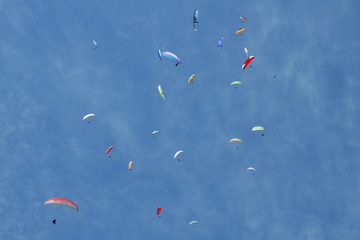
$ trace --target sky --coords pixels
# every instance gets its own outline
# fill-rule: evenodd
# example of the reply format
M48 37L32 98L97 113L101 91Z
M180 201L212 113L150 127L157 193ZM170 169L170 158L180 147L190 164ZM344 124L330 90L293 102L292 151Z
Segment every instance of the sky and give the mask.
M355 0L305 1L270 0L248 1L223 0L218 2L201 0L167 1L112 1L108 0L44 1L0 0L0 113L0 239L274 239L360 239L360 169L359 110L360 42L358 14L360 2ZM80 212L62 205L43 205L51 197L64 197L76 202ZM177 67L168 59L159 60L157 49L174 52L183 62ZM249 68L240 69L246 58L244 47L255 57ZM197 33L193 28L193 11L199 9L199 25ZM265 126L264 136L250 130L257 125ZM87 113L96 113L90 124L82 119ZM167 98L163 101L156 87L160 84ZM109 158L104 152L110 145L115 146ZM222 49L215 48L220 37L224 38ZM234 137L242 139L243 143L228 143ZM255 176L245 170L249 167L257 168ZM233 81L243 82L236 89L229 84ZM192 84L186 82L193 73L197 75ZM179 150L183 150L178 161L172 157ZM241 27L248 28L241 35L234 32ZM157 206L162 206L161 219L156 214ZM133 163L132 171L127 170L130 159ZM97 41L98 47L94 51L92 41ZM248 22L244 23L239 16L247 17ZM155 137L150 134L155 130L160 131ZM199 223L189 225L193 219ZM51 224L56 217L57 225Z

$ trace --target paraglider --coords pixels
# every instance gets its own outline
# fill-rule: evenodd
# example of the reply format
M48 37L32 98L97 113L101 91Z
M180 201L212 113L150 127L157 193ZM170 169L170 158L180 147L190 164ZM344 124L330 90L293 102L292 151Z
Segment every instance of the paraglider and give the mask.
M240 19L241 19L245 22L247 22L247 19L241 16L240 15Z
M246 170L249 172L252 172L253 174L254 176L256 172L256 169L252 167L250 167Z
M152 132L152 135L154 135L160 132L157 130L156 130Z
M161 215L160 217L160 213L162 209L161 205L160 207L159 205L157 209L157 214L159 217L160 219Z
M195 220L192 221L191 222L190 220L189 225L193 225L193 230L195 226L192 224L197 223L199 222Z
M240 28L234 33L237 34L246 30L248 29L245 28Z
M229 141L230 143L234 142L238 142L242 143L242 140L238 138L233 138ZM236 148L239 149L239 147Z
M196 76L196 74L192 74L188 80L188 84L190 84Z
M256 126L252 128L252 131L263 131L266 129L264 127L260 126ZM262 136L264 136L264 133L262 133Z
M223 47L222 43L224 39L225 38L221 37L218 42L217 44L217 48Z
M197 9L194 11L193 18L193 23L194 31L197 31L199 18L199 13Z
M247 48L244 48L244 50L247 56L248 56L248 52Z
M83 118L83 120L90 118L90 117L94 117L96 115L93 113L92 113L85 115ZM88 121L88 124L90 124L90 121Z
M160 59L161 61L162 59L162 54L160 49L159 48L157 52Z
M98 45L96 41L94 40L92 40L94 47L93 48L94 50L97 49L97 45Z
M158 90L161 96L165 101L166 99L165 95L160 85L158 85Z
M242 69L245 70L245 69L250 62L256 57L253 56L251 56L247 58L242 66Z
M54 197L56 198L51 198L45 201L44 204L44 205L51 204L56 204L70 207L78 211L78 206L72 201L68 199L60 197Z
M128 169L131 170L133 163L131 160L128 165Z
M114 147L115 146L111 146L107 148L109 149L106 150L106 156ZM111 157L111 155L108 156Z
M242 85L242 82L238 81L234 81L230 84L233 85ZM234 87L237 89L237 86Z
M177 57L174 53L170 52L163 52L162 55L162 57L165 57L171 60L176 62L176 65L174 66L178 66L179 63L180 65L181 61L178 56Z
M174 156L174 159L176 159L176 158L179 154L183 152L184 151L180 150L176 152ZM180 159L177 160L180 161Z

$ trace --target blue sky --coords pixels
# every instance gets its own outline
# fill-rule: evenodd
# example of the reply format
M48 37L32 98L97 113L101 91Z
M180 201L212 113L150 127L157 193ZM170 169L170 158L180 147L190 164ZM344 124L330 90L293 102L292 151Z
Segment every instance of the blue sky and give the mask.
M0 103L0 151L1 155L0 182L0 239L343 239L360 239L359 124L360 50L358 13L360 9L359 1L273 1L130 1L41 1L1 0L0 5L1 38L0 57L1 74ZM79 212L63 206L43 205L44 201L52 197L67 197L79 205ZM167 58L160 62L156 50L175 52L183 62L177 67ZM244 46L256 57L244 72L241 67L246 57ZM198 32L193 32L192 15L197 8L200 15ZM265 137L250 131L255 124L266 127ZM92 111L96 116L89 125L81 118ZM237 146L228 142L234 136L244 141ZM115 145L110 159L104 154L109 145ZM167 97L165 102L157 90L160 83ZM183 150L180 162L173 159L174 152ZM255 167L258 171L254 176L245 171L249 167ZM244 84L236 89L229 83L239 80ZM156 216L157 205L163 206L161 219ZM216 49L219 37L224 37L223 48ZM233 33L240 27L248 28L242 35ZM195 72L194 84L187 84L187 79ZM126 168L130 159L135 163L131 172ZM92 50L92 39L98 41L98 50ZM194 229L188 223L192 220L199 220ZM155 130L160 131L155 140L150 133ZM249 23L241 23L240 16L246 17ZM55 227L51 222L54 217L58 222Z

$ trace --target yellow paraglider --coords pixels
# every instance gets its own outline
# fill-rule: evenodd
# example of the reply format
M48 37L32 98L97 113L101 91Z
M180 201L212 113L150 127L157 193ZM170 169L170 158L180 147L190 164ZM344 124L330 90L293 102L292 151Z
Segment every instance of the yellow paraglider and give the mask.
M242 85L242 82L238 81L234 81L230 84L233 85L237 85L235 84Z
M160 85L158 85L158 89L161 96L165 101L166 99L165 95Z
M244 50L247 56L248 56L248 52L247 48L244 48Z
M188 84L190 84L194 78L195 78L196 74L193 74L193 76L192 74L188 80Z
M235 141L238 142L242 142L242 140L238 138L232 138L230 141L230 143Z

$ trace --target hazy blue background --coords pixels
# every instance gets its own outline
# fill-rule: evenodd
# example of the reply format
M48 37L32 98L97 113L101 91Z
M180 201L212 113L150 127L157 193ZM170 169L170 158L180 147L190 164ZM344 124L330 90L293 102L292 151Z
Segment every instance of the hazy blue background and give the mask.
M41 1L1 0L0 5L0 160L0 239L278 239L360 239L360 130L359 125L360 75L359 0L302 1L272 0L246 1L196 1L192 0L172 1L161 0L141 1ZM67 197L79 205L79 211L59 205L42 205L50 197ZM183 62L177 67L168 58L160 62L156 50L175 52ZM244 46L256 57L244 72L241 67L246 57ZM197 8L200 15L198 32L193 32L192 15ZM266 127L265 137L250 131L255 124ZM90 125L81 118L92 111L96 116ZM163 100L156 89L159 83L168 99ZM243 138L243 144L229 144L232 137ZM180 163L173 159L174 152L183 150ZM115 145L110 159L104 154L109 145ZM249 167L255 167L258 173L254 176L245 171ZM244 84L236 89L230 83L237 79ZM156 216L157 205L163 206L161 219ZM219 37L224 37L223 48L216 49ZM248 28L242 35L233 33L240 27ZM189 75L197 74L193 84L187 84ZM92 39L98 41L98 49L93 51ZM132 172L126 168L131 159L134 163ZM199 220L194 229L188 223L192 220ZM160 131L155 140L150 133L155 130ZM242 23L240 16L246 17L249 23ZM59 223L55 226L51 222L54 217Z

